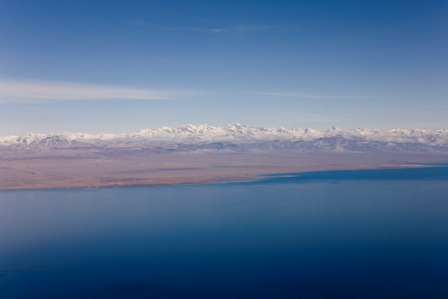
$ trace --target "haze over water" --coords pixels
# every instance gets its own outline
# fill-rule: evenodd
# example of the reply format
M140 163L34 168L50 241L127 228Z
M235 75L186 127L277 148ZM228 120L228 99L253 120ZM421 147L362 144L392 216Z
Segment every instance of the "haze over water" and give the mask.
M255 183L161 187L85 190L21 191L0 193L0 298L383 298L448 298L448 167L424 169L325 172L271 178Z

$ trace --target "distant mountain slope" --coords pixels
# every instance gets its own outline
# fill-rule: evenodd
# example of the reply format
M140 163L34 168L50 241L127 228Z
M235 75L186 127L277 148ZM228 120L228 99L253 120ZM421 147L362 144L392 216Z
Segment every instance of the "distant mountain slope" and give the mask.
M163 127L155 129L144 129L134 133L122 134L96 134L74 133L52 134L37 134L31 133L24 136L12 136L0 137L0 149L78 148L139 149L159 151L217 151L221 150L232 151L246 151L271 149L291 149L311 151L321 151L344 152L350 151L361 152L401 151L406 152L448 152L448 130L393 129L395 130L359 129L342 130L336 127L332 127L326 130L321 130L294 128L272 128L252 127L239 124L216 127L205 124L197 126L191 125L185 125L177 128Z

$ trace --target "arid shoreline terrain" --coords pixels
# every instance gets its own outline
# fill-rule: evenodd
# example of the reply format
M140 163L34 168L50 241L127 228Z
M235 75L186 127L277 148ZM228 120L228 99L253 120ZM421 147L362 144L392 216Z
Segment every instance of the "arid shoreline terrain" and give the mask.
M30 149L18 151L2 151L0 158L0 190L54 189L65 188L93 188L166 185L219 183L258 180L262 174L268 174L336 170L391 168L418 167L422 163L436 163L448 160L448 153L390 153L319 152L284 150L278 150L258 152L166 152L162 153L129 151L112 151L93 149L51 149L36 151Z

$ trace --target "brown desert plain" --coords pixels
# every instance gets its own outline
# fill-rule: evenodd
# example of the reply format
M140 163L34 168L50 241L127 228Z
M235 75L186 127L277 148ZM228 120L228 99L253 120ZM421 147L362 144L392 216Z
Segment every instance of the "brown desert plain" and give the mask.
M318 152L289 150L277 150L258 152L167 152L162 153L95 149L54 149L38 150L29 149L25 150L0 150L0 190L46 189L65 188L87 188L166 185L185 184L203 184L252 181L261 179L263 174L295 173L317 171L415 167L422 167L422 163L435 163L448 160L448 153L393 153Z

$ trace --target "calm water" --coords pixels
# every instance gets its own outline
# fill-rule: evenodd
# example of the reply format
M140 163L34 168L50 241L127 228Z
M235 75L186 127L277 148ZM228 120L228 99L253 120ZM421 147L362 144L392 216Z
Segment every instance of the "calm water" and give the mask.
M424 169L333 172L301 174L296 176L267 177L262 183L90 190L67 190L0 192L0 298L314 298L398 298L402 299L431 298L448 298L448 167Z

